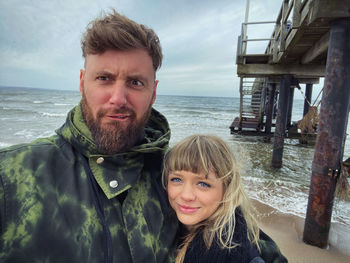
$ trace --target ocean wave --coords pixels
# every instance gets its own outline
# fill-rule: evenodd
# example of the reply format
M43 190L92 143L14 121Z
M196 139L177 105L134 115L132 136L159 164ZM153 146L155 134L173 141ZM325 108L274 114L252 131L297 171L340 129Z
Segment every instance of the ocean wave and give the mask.
M55 134L54 130L48 130L40 131L40 132L36 129L23 129L14 133L14 136L21 138L22 140L25 139L27 143L28 142L32 141L38 138L43 138L48 137L54 134Z
M2 106L0 106L0 109L3 110L11 110L13 109L8 107Z
M0 140L0 148L3 148L11 146L12 144L5 142L1 142Z
M59 103L54 103L55 106L73 106L73 104Z
M64 117L67 115L64 113L51 113L43 112L45 113L39 113L43 116L52 117Z
M305 218L307 209L308 199L309 193L301 190L299 186L295 185L290 187L281 187L273 182L267 185L261 184L257 182L259 180L253 180L248 183L244 180L248 196L272 207L282 212L296 215ZM332 216L332 222L336 222L344 224L350 227L350 224L348 216L350 211L349 206L349 202L342 201L336 200L334 204Z
M6 111L5 112L4 114L8 114L7 112L10 112L11 115L21 114L20 115L28 114L32 115L33 114L37 114L37 112L32 110L25 109L19 108L3 107L1 107L0 110Z

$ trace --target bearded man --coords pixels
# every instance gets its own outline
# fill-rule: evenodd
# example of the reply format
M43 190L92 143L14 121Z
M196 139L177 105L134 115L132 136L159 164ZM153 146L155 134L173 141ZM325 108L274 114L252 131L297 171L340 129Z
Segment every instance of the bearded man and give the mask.
M152 108L156 95L157 84L156 73L162 63L162 53L158 37L152 30L114 12L91 22L82 38L82 52L86 63L80 73L80 90L82 97L81 103L70 111L65 124L57 131L57 135L25 145L17 145L0 151L0 262L170 262L175 248L175 236L178 225L176 218L168 215L166 199L161 186L161 164L163 155L170 138L169 126L165 117Z

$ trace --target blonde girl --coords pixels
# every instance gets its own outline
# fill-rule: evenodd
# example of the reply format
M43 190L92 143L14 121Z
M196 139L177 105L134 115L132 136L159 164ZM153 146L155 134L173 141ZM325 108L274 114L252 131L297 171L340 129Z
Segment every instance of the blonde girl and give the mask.
M231 150L225 142L216 136L206 135L193 135L184 139L167 152L164 159L163 178L163 185L167 191L169 202L179 220L185 228L185 234L176 256L176 263L191 262L264 262L259 253L259 229L255 220L249 200L243 188L237 163Z

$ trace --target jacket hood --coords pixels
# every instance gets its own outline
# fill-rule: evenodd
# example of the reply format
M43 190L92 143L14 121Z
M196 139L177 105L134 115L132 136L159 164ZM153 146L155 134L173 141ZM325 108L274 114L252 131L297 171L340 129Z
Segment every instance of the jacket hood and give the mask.
M71 110L68 114L65 124L55 132L67 141L72 144L74 148L79 150L82 154L88 157L93 155L106 156L101 154L98 150L92 138L92 135L84 120L81 108L81 104L79 104ZM134 146L125 152L114 154L116 156L128 153L152 153L166 150L170 139L170 130L169 125L165 117L159 112L153 108L152 108L150 117L144 130L145 135L142 143Z

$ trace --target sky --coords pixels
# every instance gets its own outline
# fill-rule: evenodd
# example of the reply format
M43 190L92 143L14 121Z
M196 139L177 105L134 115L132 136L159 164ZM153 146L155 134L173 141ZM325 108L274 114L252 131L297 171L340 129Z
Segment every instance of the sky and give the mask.
M157 91L158 95L177 95L239 97L239 79L236 73L237 68L235 63L236 57L237 39L241 32L241 25L244 21L246 6L246 0L194 0L190 1L182 0L173 1L159 0L53 0L49 1L39 0L9 0L0 2L0 86L13 86L52 89L67 90L79 90L79 72L84 62L81 54L80 39L88 23L105 12L109 12L112 8L141 24L145 24L156 32L160 39L164 57L162 68L156 73L159 83ZM250 0L249 17L249 22L276 20L283 0ZM273 24L264 26L249 26L248 31L248 36L254 38L269 38L273 30ZM248 52L261 53L265 50L267 42L252 43L248 45Z

